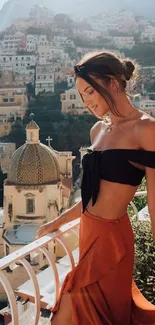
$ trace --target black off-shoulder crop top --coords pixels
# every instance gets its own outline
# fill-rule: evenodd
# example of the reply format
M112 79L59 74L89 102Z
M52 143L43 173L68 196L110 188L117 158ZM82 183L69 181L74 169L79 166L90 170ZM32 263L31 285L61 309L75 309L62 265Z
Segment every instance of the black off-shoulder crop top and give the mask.
M91 198L92 200L92 205L95 205L98 196L100 183L100 179L123 184L127 184L133 186L137 186L141 183L142 179L145 175L145 171L142 170L134 166L132 163L137 163L146 167L155 168L155 151L151 151L139 149L109 149L102 151L88 149L88 153L85 154L82 161L83 173L82 181L81 186L81 191L83 207L83 212L84 212Z

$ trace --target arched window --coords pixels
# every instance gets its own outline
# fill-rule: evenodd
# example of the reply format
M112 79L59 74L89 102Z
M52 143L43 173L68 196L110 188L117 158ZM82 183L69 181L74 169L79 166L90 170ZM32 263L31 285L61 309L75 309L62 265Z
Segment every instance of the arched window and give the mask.
M34 214L35 212L35 195L30 193L28 193L25 195L26 199L26 214Z

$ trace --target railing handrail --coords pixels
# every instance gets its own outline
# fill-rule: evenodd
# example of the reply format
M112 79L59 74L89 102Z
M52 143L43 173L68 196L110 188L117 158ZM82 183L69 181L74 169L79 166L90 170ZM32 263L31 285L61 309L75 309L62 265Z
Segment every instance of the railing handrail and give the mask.
M35 250L41 248L45 246L50 242L55 239L60 237L61 235L70 230L75 228L80 223L80 219L77 219L61 227L60 230L57 231L44 236L23 247L12 253L4 257L0 260L0 270L2 270L9 266L10 265L23 258L28 255Z
M36 240L29 244L6 256L1 258L0 261L0 270L2 270L4 269L11 264L15 263L15 262L24 257L28 255L35 250L47 245L50 241L60 237L61 234L63 234L71 229L75 227L80 223L80 219L78 219L68 223L60 228L60 230L56 231ZM140 196L147 195L147 191L139 191L135 193L134 197L138 197Z
M145 191L137 191L134 196L135 197L144 196L142 195L147 195L147 190L143 190Z
M60 228L61 229L55 232L51 233L50 233L41 238L36 240L29 244L28 244L14 252L4 257L0 260L0 270L4 269L9 266L9 265L14 263L20 259L21 259L28 255L35 250L47 245L49 242L59 237L60 237L61 234L63 234L71 229L75 227L80 223L80 219L78 219L68 223ZM137 191L134 196L135 197L143 196L147 195L147 191L146 190L144 191Z
M77 219L61 227L60 230L56 231L57 232L50 233L41 238L36 240L29 244L6 256L1 259L0 262L0 270L4 269L9 266L9 265L14 263L20 259L23 258L28 255L35 250L47 245L49 242L59 237L60 237L61 234L63 234L71 229L75 227L80 223L80 219ZM147 191L145 190L143 191L137 191L134 196L135 197L144 196L142 195L147 195Z

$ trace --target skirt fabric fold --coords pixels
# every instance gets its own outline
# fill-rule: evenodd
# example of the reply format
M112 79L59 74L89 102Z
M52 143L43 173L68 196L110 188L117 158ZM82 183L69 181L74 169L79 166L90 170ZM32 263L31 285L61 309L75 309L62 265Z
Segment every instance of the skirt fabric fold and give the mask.
M62 287L59 300L53 310L53 313L57 311L60 305L62 295L67 292L70 293L72 302L72 321L74 325L155 325L155 307L145 299L138 289L133 279L134 249L134 239L131 225L128 214L117 220L109 220L94 216L86 211L81 217L80 227L79 248L80 257L78 265L67 275Z

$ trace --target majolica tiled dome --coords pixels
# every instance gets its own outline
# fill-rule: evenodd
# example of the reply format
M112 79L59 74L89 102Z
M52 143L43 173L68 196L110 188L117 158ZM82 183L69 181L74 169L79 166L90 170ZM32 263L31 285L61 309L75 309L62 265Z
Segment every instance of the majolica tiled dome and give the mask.
M8 171L7 184L18 185L37 185L50 184L54 184L60 181L60 171L59 164L57 158L55 154L49 147L45 145L40 143L39 138L39 128L35 122L31 121L26 127L27 135L27 139L26 143L16 150L13 155L10 162Z

